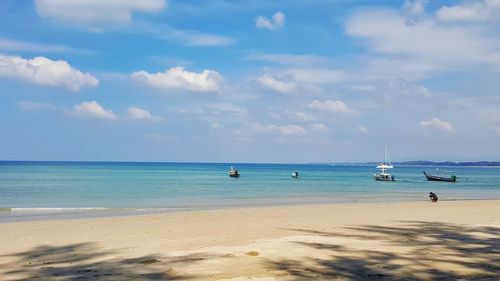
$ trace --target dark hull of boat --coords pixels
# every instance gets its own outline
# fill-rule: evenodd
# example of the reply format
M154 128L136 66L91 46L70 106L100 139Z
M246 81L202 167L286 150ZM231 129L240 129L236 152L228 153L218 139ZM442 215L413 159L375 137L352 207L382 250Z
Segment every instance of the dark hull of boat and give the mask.
M239 173L232 173L228 175L231 177L237 178L241 175Z
M396 181L395 177L393 176L382 176L378 174L374 174L374 179L377 181Z
M449 182L456 182L456 178L455 176L447 177L442 177L438 176L430 175L425 172L424 173L428 181L432 181Z
M374 179L377 181L396 181L396 179L392 178L379 178L375 177Z

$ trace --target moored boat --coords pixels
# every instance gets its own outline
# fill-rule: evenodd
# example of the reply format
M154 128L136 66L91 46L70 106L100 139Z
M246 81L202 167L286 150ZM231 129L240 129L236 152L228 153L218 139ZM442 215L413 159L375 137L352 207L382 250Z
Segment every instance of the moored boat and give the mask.
M228 173L230 177L239 177L240 175L238 170L233 168L233 166L231 166L231 168Z
M394 176L387 172L385 171L388 169L392 169L393 167L387 160L387 149L385 148L384 158L384 162L379 164L376 168L380 169L380 173L377 173L373 175L375 180L378 181L394 181L396 180Z
M295 171L295 172L292 173L292 178L300 178L300 177L299 173Z
M425 172L427 171L423 171L423 172L425 176L428 181L433 181L450 182L456 182L457 177L454 175L449 176L451 177L445 177L437 175L432 175Z

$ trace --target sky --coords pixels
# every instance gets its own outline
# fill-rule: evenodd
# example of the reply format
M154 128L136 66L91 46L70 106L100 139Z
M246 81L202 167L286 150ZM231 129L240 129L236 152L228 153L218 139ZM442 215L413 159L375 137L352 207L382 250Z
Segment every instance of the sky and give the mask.
M9 160L255 162L303 163L308 162L358 162L383 160L385 145L392 161L423 160L475 161L500 159L500 0L450 1L289 0L285 1L245 0L238 1L220 0L201 1L189 0L21 0L0 1L0 159Z

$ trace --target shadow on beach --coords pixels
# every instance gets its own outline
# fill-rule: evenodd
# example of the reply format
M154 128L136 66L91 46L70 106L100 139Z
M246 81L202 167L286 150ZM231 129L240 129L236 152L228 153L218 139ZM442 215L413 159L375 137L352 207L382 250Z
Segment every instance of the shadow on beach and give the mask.
M299 260L290 259L274 260L267 260L268 266L289 276L291 280L333 279L337 280L500 280L500 228L486 226L482 227L466 227L454 224L434 222L410 221L401 222L402 226L393 227L370 225L344 228L341 232L327 232L304 229L287 229L293 232L315 236L353 239L362 243L368 243L398 247L401 251L395 252L365 249L334 244L307 242L294 242L324 252L329 258L317 258L311 257Z
M99 248L96 243L82 243L63 246L45 246L37 247L29 251L3 256L14 258L15 261L9 264L0 264L0 267L9 268L5 273L7 278L12 277L8 280L96 280L100 281L111 280L181 280L204 279L200 274L196 276L183 274L175 271L173 267L185 264L191 264L201 261L221 257L205 254L194 254L173 258L168 258L156 256L143 256L129 259L115 258L120 253L116 251L106 251Z
M296 247L296 254L287 254L287 249L280 249L281 255L266 255L265 251L257 257L244 257L229 253L224 255L207 252L171 257L154 255L129 258L122 258L119 251L109 251L99 248L96 243L86 243L61 246L43 246L34 248L28 251L1 256L8 259L9 263L0 264L7 280L93 280L101 281L110 280L204 280L239 276L251 278L270 277L280 280L500 280L500 228L484 226L470 227L438 222L404 221L393 227L374 225L353 226L331 231L321 231L306 229L285 229L298 239L285 244L291 248ZM212 270L214 262L223 266L219 274L208 274L202 266L197 272L185 273L188 266L207 264ZM233 265L246 258L255 262L243 263L243 267L236 272ZM234 271L227 275L230 266Z

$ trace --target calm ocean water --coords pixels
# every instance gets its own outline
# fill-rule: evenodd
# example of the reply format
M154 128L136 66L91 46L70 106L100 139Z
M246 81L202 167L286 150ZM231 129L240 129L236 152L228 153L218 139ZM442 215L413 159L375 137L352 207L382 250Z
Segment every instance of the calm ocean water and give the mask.
M83 162L0 162L0 221L14 218L66 213L82 213L111 210L138 211L158 211L199 208L212 208L242 206L330 203L359 202L416 201L427 200L427 193L432 190L443 200L500 198L500 167L438 167L442 170L451 171L458 176L458 183L427 182L421 170L435 172L436 167L399 166L392 170L398 182L375 182L372 176L377 170L372 166L353 166L298 164L231 164L209 163L123 163ZM229 178L227 172L231 165L240 170L241 178ZM291 171L300 171L301 179L291 179Z

